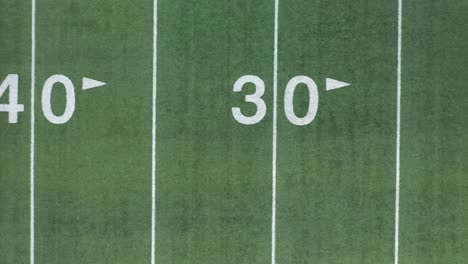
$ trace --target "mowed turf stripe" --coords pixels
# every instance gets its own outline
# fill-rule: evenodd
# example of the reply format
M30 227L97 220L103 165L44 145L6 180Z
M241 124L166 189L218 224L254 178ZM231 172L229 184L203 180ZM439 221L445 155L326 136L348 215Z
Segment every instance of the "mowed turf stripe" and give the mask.
M466 160L468 156L467 114L468 110L467 74L468 62L466 58L468 35L466 28L468 21L468 3L464 1L439 2L435 1L406 1L404 5L403 57L402 130L401 159L401 187L400 264L466 263L468 258L468 212L467 208L468 198L468 166Z
M0 0L0 84L4 82L9 75L13 74L18 76L18 103L24 105L24 112L18 112L17 124L9 124L9 114L5 112L0 112L0 147L1 151L0 158L0 263L28 263L29 259L29 161L30 124L28 121L30 117L28 104L30 96L30 47L31 21L30 17L31 11L31 3L27 1L16 1ZM0 99L0 104L9 104L9 95L11 88L10 86Z
M36 263L151 263L151 153L152 107L153 1L147 0L136 3L109 1L66 1L57 2L38 1L36 16L36 90L41 91L45 82L51 75L60 74L67 76L74 85L76 100L75 110L70 120L62 125L52 124L42 113L41 92L36 94L35 184ZM56 84L53 89L51 99L52 111L61 116L66 106L64 85ZM84 76L108 83L102 87L83 91L80 86Z
M208 264L231 263L269 263L271 258L272 144L273 49L274 7L272 1L236 1L220 0L198 1L159 1L158 57L157 168L157 243L156 254L158 263L204 263ZM256 113L255 105L244 102L245 95L254 93L254 85L247 85L243 91L238 93L233 92L233 86L237 79L247 74L259 76L265 83L265 93L262 98L266 103L268 111L265 118L255 125L242 125L235 120L231 112L231 107L240 107L247 117Z
M328 1L292 1L282 0L280 9L279 60L280 67L278 85L278 141L277 252L277 263L392 263L394 259L395 179L395 165L397 56L398 5L396 1L362 1L358 2ZM290 80L299 74L313 79L318 87L318 112L311 124L296 127L285 115L285 88ZM294 112L299 117L305 116L309 105L309 90L302 84L297 87L294 94ZM352 84L340 89L326 91L327 77Z

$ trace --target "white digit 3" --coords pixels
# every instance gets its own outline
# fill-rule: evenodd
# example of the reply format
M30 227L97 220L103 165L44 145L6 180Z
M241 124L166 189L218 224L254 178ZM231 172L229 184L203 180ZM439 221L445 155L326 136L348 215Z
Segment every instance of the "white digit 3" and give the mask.
M235 83L233 89L234 92L241 92L246 83L251 83L255 85L255 93L250 95L245 95L245 101L255 104L257 109L255 114L252 116L245 116L241 111L239 107L232 107L232 113L234 118L240 123L246 125L251 125L259 123L266 115L266 106L265 102L262 98L265 91L265 85L262 79L257 76L251 75L246 75L239 78Z

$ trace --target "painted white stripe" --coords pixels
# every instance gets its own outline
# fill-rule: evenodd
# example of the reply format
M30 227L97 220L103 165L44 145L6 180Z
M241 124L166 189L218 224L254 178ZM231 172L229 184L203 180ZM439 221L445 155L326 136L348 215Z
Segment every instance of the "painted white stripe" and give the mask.
M153 80L152 91L153 89L152 98L152 199L151 232L151 264L156 264L155 248L156 250L156 109L157 87L157 17L157 4L158 4L157 0L154 0L153 5Z
M276 172L277 148L277 91L278 69L278 40L279 18L279 0L275 0L274 35L274 61L273 84L273 120L272 159L272 227L271 256L271 263L274 264L276 263L276 186L277 176Z
M34 192L35 176L34 167L35 169L35 48L35 36L36 8L36 4L35 0L31 0L32 15L31 20L31 100L31 106L30 128L31 132L30 145L30 264L34 264L35 262L34 255L35 257L35 199L34 201L35 196Z
M401 72L402 50L402 0L398 0L398 27L397 68L397 111L396 144L396 183L395 206L395 230L394 259L394 263L398 264L399 260L399 214L400 192L400 150L401 110Z

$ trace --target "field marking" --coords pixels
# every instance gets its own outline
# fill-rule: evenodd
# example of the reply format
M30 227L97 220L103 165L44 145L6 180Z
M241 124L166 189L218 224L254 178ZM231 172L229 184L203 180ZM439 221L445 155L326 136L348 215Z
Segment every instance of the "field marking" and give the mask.
M34 264L35 248L34 246L35 242L35 199L34 201L35 193L34 185L35 183L35 172L34 174L35 160L35 48L36 50L35 43L36 4L35 0L31 0L31 9L32 7L31 16L31 100L31 115L30 124L31 128L30 151L30 264Z
M285 114L290 123L297 126L305 126L311 123L315 118L318 110L319 104L319 95L318 88L316 84L310 77L300 75L294 77L290 79L286 86L284 98L284 106ZM307 113L302 117L297 116L294 110L294 94L297 87L302 84L307 86L309 97L309 103Z
M253 125L258 123L263 120L266 114L267 110L266 104L262 97L263 97L265 90L265 84L261 78L257 76L253 75L244 75L237 80L234 84L233 88L233 92L241 92L247 83L252 83L255 87L255 92L252 94L245 95L245 102L248 102L254 104L256 108L256 113L251 116L245 116L241 111L240 107L232 107L231 110L233 116L235 120L241 124L248 125Z
M155 0L153 2L153 67L152 100L152 204L151 227L151 264L155 264L156 260L155 252L156 242L156 109L157 87L157 4L159 3Z
M278 54L278 40L279 18L279 0L275 0L274 30L274 56L273 89L273 122L272 157L272 227L271 256L271 263L274 264L276 263L276 182L277 174L276 176L277 143L277 96Z
M326 78L326 91L331 91L342 88L347 87L348 87L352 84L341 81L329 78Z
M82 90L88 90L98 88L103 86L107 84L106 83L93 79L85 77L83 77L82 80Z
M400 191L400 142L401 120L401 72L402 50L402 0L398 0L398 25L397 64L397 111L396 146L396 183L395 206L395 233L394 256L394 264L398 264L399 260L399 213Z

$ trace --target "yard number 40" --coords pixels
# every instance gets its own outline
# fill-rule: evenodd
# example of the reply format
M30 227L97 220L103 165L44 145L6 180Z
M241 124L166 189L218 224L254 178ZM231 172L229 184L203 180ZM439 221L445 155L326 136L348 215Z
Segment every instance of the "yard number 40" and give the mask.
M75 109L75 93L73 84L69 78L63 75L54 75L49 77L45 83L42 92L42 108L44 115L48 121L54 124L63 124L69 121L73 114ZM8 119L9 123L18 123L18 112L24 112L24 104L18 104L18 88L19 76L16 74L9 74L0 85L0 98L9 90L8 104L0 104L0 112L8 112ZM59 115L55 115L52 110L51 101L52 91L55 84L59 83L62 84L66 92L66 105L63 114Z
M319 95L316 83L310 78L306 76L296 76L289 81L286 87L284 98L284 108L287 119L293 124L299 126L304 126L310 124L315 118L317 113L319 101ZM245 101L256 105L256 113L251 116L245 116L239 107L233 107L232 110L233 117L240 123L246 125L251 125L259 123L266 116L266 105L262 97L265 91L265 85L262 79L257 76L251 75L246 75L239 78L235 83L233 89L234 92L241 92L244 86L249 83L253 84L255 87L255 93L245 96ZM309 103L308 110L305 116L299 117L295 114L293 104L294 106L294 94L296 89L300 84L304 84L307 86L309 93Z

